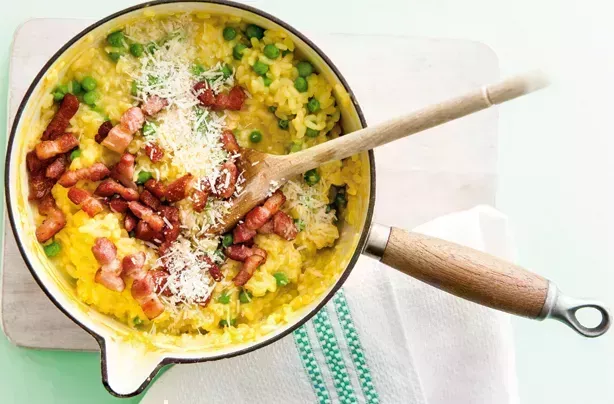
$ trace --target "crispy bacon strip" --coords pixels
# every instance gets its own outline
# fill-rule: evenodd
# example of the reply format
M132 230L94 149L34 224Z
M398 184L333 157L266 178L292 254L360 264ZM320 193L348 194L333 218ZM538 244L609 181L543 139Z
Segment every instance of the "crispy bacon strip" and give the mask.
M139 279L143 277L143 272L145 272L143 268L146 260L146 256L144 252L141 251L124 257L122 261L122 273L124 277L129 278L135 279Z
M242 286L246 284L253 275L256 269L265 262L265 258L257 254L253 254L246 259L242 266L240 271L233 279L233 283L237 286Z
M36 156L41 160L49 159L58 155L59 154L65 153L71 150L79 145L79 141L72 133L66 133L53 140L42 141L35 146Z
M102 163L98 162L87 168L84 168L76 170L70 170L66 172L59 178L58 183L64 187L68 188L76 185L79 180L87 179L93 181L99 181L106 178L110 175L110 170Z
M257 230L267 223L279 210L285 201L285 197L281 191L277 190L273 195L268 198L262 206L258 206L252 209L245 217L245 225L252 230Z
M63 212L56 205L55 200L51 194L46 194L40 202L38 208L40 215L47 215L43 222L37 227L36 232L37 240L41 243L43 243L50 239L62 229L66 224L66 218Z
M159 112L169 104L167 100L156 95L152 95L140 106L145 115L152 116Z
M272 220L275 233L286 240L290 241L295 239L298 233L298 230L293 220L289 215L282 211L279 211L274 215Z
M115 181L111 179L106 179L98 185L94 193L99 196L105 197L109 197L117 194L127 201L135 201L139 199L138 191L131 189L127 188Z
M208 269L209 273L213 279L217 282L221 282L223 279L223 275L218 265L215 264L208 256L204 256L203 259L207 262L209 270Z
M195 212L202 212L206 206L206 205L208 198L208 193L197 189L194 189L192 193L192 206Z
M37 156L35 150L32 150L26 154L26 163L29 173L33 174L37 174L46 169L46 167L50 164L51 160L40 160Z
M163 230L164 242L160 246L158 251L160 255L163 255L170 246L178 237L181 231L180 227L181 223L180 220L179 211L176 207L166 206L160 206L160 212L165 219L170 223L170 227L167 223Z
M31 174L29 180L29 200L39 200L50 194L50 192L53 187L55 183L55 179L47 178L44 173L43 173Z
M155 197L152 193L147 190L144 190L140 195L139 200L145 205L149 207L155 211L157 211L160 209L161 203L159 199Z
M163 149L156 143L146 143L144 147L145 149L145 154L149 157L151 161L155 163L160 161L163 159L164 155L164 149Z
M163 218L157 215L154 211L148 207L136 201L132 201L127 204L129 208L133 214L148 224L153 230L157 232L162 231L165 224Z
M137 226L138 220L133 214L129 213L127 213L124 218L124 226L126 230L126 231L130 232L134 230Z
M79 107L79 100L72 94L66 94L63 99L58 111L48 125L42 136L42 141L54 140L64 134L69 124L70 119L75 115Z
M166 289L166 284L168 279L169 273L163 270L152 270L148 272L152 278L154 282L155 288L155 292L164 296L172 296L172 292L167 288Z
M76 187L71 187L68 192L68 197L75 205L80 205L82 210L86 212L90 217L93 217L104 210L104 206L99 200L95 198L87 191Z
M136 190L138 188L133 179L135 168L135 156L129 153L124 153L121 157L119 162L111 169L111 177L126 187L132 189Z
M226 94L222 93L215 95L213 91L205 81L203 81L195 84L193 88L194 92L202 105L215 110L240 110L242 107L244 102L247 97L243 89L239 86L234 87Z
M154 231L145 221L138 221L135 231L135 238L139 239L144 241L153 242L157 244L160 244L164 238L163 232L158 231Z
M272 219L268 221L263 225L259 228L257 230L258 233L261 234L269 234L274 233L274 228L273 221Z
M109 203L109 207L112 212L119 213L125 213L128 209L128 202L125 200L119 197L115 198L112 198Z
M108 121L103 122L99 128L97 133L95 136L95 141L100 144L107 136L112 128L113 128L113 125L111 121L107 120Z
M262 256L266 261L267 255L266 251L258 247L248 247L244 245L231 245L225 249L225 255L229 258L238 261L243 262L252 255L256 254Z
M159 199L160 199L164 198L167 192L167 187L161 182L154 179L149 179L144 185L145 189L149 191L155 196Z
M234 193L239 172L237 166L233 162L227 161L222 165L221 170L220 176L216 180L215 190L212 190L214 194L218 197L222 199L227 199L231 197Z
M194 180L194 178L192 174L189 173L167 185L165 194L166 200L170 203L177 202L187 197L192 187Z
M54 179L58 179L66 170L70 165L70 158L68 153L59 156L46 168L45 175L48 178Z
M122 269L121 263L117 257L117 247L108 238L100 237L95 240L96 241L91 251L96 259L101 266L95 274L95 282L99 283L111 290L119 292L123 291L125 287L125 283L121 277Z
M215 104L215 95L212 90L204 80L195 84L193 87L194 92L202 105L206 107L213 107Z
M156 287L153 277L147 273L142 278L138 279L133 282L131 290L132 297L139 303L144 313L150 320L155 318L164 312L164 307L157 295L155 291Z
M240 223L234 228L233 233L233 243L236 244L243 243L253 238L257 233L255 230L249 229L245 223Z
M233 133L229 130L224 130L220 139L222 143L224 148L228 153L232 154L236 154L240 152L240 148Z
M132 107L125 112L120 119L120 123L112 128L105 139L100 143L104 146L118 153L123 153L130 143L132 141L134 133L139 130L143 126L145 119L144 115L141 109L137 107Z

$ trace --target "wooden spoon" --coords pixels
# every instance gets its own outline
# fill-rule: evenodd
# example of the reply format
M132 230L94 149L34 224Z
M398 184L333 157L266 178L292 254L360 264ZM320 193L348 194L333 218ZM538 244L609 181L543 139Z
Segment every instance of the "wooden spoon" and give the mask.
M240 219L263 200L273 187L280 187L291 178L330 161L339 160L462 117L546 87L549 81L539 72L532 72L504 80L498 83L477 89L459 97L435 104L401 117L390 120L378 125L365 128L315 146L303 151L287 155L273 155L250 149L242 149L242 154L245 183L243 190L234 200L231 209L224 219L224 225L215 231L221 233L231 230Z

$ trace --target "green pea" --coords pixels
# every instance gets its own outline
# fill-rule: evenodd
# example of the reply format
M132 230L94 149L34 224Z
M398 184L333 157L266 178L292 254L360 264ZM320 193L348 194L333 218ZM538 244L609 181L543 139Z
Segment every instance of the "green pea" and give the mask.
M271 78L265 77L264 76L263 80L265 87L269 87L273 80Z
M294 223L298 231L300 232L304 230L306 226L304 221L301 219L294 219Z
M304 175L304 179L307 184L311 186L312 186L318 183L320 179L320 176L316 169L314 169L307 171Z
M256 61L252 67L254 71L255 72L259 75L264 75L268 72L269 68L270 67L266 64L260 61Z
M280 54L280 50L273 44L269 44L264 47L263 52L266 57L270 59L274 59L278 58Z
M247 26L246 31L246 36L251 39L252 38L262 39L264 35L264 29L256 25L252 24L251 24Z
M96 100L97 102L98 97L97 93L93 91L88 91L83 95L83 99L86 104L90 106L95 106Z
M303 77L299 77L295 80L294 85L294 87L300 92L306 92L308 88L308 84L306 79Z
M146 137L154 135L156 131L156 128L154 124L150 122L145 122L145 123L142 128L143 137L144 136Z
M233 244L233 235L230 233L228 233L223 236L222 243L223 247L228 247Z
M133 96L137 96L138 94L138 85L136 81L133 81L131 84L131 95Z
M243 56L243 52L247 47L246 45L239 43L240 44L236 44L233 48L233 58L236 60L241 60Z
M87 76L82 80L81 85L85 91L90 91L94 90L97 86L97 82L94 78L90 76Z
M111 46L116 47L123 47L125 39L124 35L122 31L117 31L112 33L107 36L107 41Z
M219 321L219 326L223 328L225 327L234 326L232 327L236 326L236 319L231 319L230 323L230 325L226 319L223 319Z
M70 85L70 93L74 95L76 95L80 94L83 90L81 85L77 80L73 80Z
M300 77L306 77L312 74L314 69L310 62L305 61L301 61L296 66Z
M111 60L115 62L117 62L120 58L121 57L121 53L117 52L109 52L108 55Z
M274 115L275 111L276 113L277 107L273 106L269 106L268 108L269 112L273 113Z
M205 67L200 64L194 64L191 69L192 74L196 76L200 76L204 71L205 73Z
M221 295L217 298L217 302L221 303L222 304L227 304L230 302L231 296L226 293L228 292L224 291L223 291Z
M232 27L225 27L223 30L223 38L227 41L229 41L234 40L237 34L236 29Z
M309 112L314 113L315 113L320 110L320 104L318 100L312 97L313 98L310 98L307 104L307 108Z
M137 180L136 183L140 185L141 185L145 184L148 180L153 178L153 177L152 173L145 171L140 171L137 176Z
M278 273L274 273L273 275L276 280L277 286L286 286L289 282L288 278L287 278L286 274L285 274L281 272L276 272Z
M298 143L293 143L290 149L290 153L294 153L298 152L302 150L302 144Z
M284 130L288 130L289 126L289 120L283 119L279 119L278 122L278 126L279 128Z
M130 53L137 58L142 56L144 52L144 47L142 44L136 43L134 43L130 45Z
M47 257L53 257L57 255L61 250L61 246L57 241L53 241L53 242L43 247L45 253Z
M78 147L77 149L73 150L70 155L70 160L72 161L77 158L80 157L82 152L81 151Z
M65 95L65 94L60 91L55 91L54 93L53 91L53 96L54 102L58 102L62 101Z
M228 64L224 64L224 65L221 70L221 71L223 74L224 78L228 78L229 77L233 74L233 71L232 67Z
M136 326L142 325L143 323L144 322L140 319L141 318L137 316L133 318L133 324Z
M249 137L251 142L254 143L259 143L262 139L262 135L260 131L252 131Z
M307 137L314 138L318 136L320 132L317 130L311 128L307 128L305 134Z
M59 85L57 88L57 91L59 91L65 94L69 93L69 90L68 85L64 84L63 85Z
M282 57L286 57L285 56L292 53L292 51L288 49L285 50L281 52Z
M251 302L253 296L252 293L247 290L241 290L239 297L240 302L244 304Z

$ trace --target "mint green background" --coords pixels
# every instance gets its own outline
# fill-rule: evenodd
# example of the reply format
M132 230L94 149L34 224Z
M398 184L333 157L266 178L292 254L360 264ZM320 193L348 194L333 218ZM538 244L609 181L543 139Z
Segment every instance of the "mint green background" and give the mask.
M518 246L518 262L552 279L568 294L598 298L612 305L611 286L614 280L614 213L614 120L610 119L614 110L614 64L612 2L604 0L517 0L513 2L498 0L378 0L329 1L254 0L246 2L276 15L303 31L406 35L470 39L488 44L499 56L502 76L539 66L552 73L555 83L549 90L502 107L500 115L498 162L499 180L497 207L509 216ZM521 319L513 319L516 357L509 357L510 364L516 361L520 402L528 404L557 403L614 403L614 390L609 388L614 378L614 332L595 340L583 339L556 322L539 323ZM101 384L98 354L34 351L15 348L0 334L0 403L105 403L113 401ZM26 19L38 17L99 18L136 2L116 0L91 1L63 0L17 0L4 7L0 15L0 129L5 126L9 45L15 28Z

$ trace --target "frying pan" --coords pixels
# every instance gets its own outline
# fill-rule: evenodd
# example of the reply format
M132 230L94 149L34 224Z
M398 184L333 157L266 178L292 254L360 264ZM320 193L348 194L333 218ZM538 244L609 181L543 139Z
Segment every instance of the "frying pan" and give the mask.
M94 310L78 300L68 279L51 266L34 236L34 217L27 201L27 181L25 159L29 140L37 135L28 132L29 124L39 119L40 99L45 90L45 77L51 69L61 69L63 61L75 55L78 49L94 37L106 34L112 29L148 12L163 14L171 12L194 12L230 14L264 27L282 29L289 33L298 48L330 82L339 84L350 96L352 102L341 107L344 131L349 132L366 126L364 116L349 86L329 58L305 36L281 20L255 8L227 1L184 1L162 0L142 4L122 10L93 24L68 41L45 65L31 84L19 108L10 134L6 160L5 185L9 218L21 255L38 285L61 311L96 339L101 349L102 382L110 393L120 397L129 397L140 393L163 366L170 364L203 362L228 358L249 352L274 342L298 328L323 307L345 281L359 257L363 253L433 286L474 302L517 315L540 320L551 318L561 321L586 337L596 337L606 332L610 324L610 313L598 302L570 298L562 294L553 283L522 268L476 251L437 239L373 223L372 217L375 200L375 167L373 151L360 154L365 182L359 209L360 222L351 228L346 224L341 229L339 243L347 253L339 278L316 300L297 314L294 319L254 341L217 349L205 349L197 345L181 344L170 338L147 339L129 327ZM586 307L597 309L601 316L600 324L587 328L578 321L576 311Z

